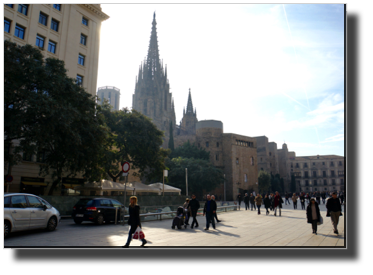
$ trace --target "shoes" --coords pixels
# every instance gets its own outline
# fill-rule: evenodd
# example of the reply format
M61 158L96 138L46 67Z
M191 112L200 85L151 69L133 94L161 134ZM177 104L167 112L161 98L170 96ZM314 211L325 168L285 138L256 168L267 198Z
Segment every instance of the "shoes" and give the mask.
M274 216L276 216L276 213L274 213Z
M147 242L144 238L143 244L142 242L141 246L145 246L145 245Z
M128 248L129 246L129 244L125 244L125 245L121 247L125 248Z
M175 226L172 226L172 229L175 229Z
M317 235L317 232L313 233L316 235Z
M197 225L194 227L198 227L198 223Z
M338 234L338 230L337 230L333 232L336 234Z
M221 220L217 220L217 222L221 222Z
M203 229L206 230L206 231L210 229L208 228Z
M191 226L191 229L193 229L193 226Z
M213 226L213 229L215 229L215 226Z

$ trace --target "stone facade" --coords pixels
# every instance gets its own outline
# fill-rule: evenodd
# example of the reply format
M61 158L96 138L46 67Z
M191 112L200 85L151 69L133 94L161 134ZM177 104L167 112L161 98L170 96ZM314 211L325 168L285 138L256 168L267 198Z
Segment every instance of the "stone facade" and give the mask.
M271 173L271 163L270 165L268 138L265 136L258 136L260 137L255 137L255 138L257 142L257 147L258 167L258 172L261 171L265 171L269 173Z
M301 191L306 192L313 192L317 191L322 192L341 191L345 191L345 157L334 155L318 155L316 156L310 156L292 157L289 159L290 163L291 171L295 178L297 192Z
M269 142L268 144L269 154L269 158L270 170L273 175L279 174L279 164L277 148L277 143L273 142Z

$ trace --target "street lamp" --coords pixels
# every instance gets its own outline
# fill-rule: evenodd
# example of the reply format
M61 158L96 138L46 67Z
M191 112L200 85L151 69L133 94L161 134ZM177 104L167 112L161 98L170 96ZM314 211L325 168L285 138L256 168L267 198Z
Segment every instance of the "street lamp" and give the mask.
M186 176L186 196L188 196L188 173L187 168L185 168Z

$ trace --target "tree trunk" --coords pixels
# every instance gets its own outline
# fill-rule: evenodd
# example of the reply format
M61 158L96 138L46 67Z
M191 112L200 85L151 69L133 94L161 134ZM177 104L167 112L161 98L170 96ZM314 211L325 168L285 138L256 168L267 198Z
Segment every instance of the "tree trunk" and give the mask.
M60 175L52 184L51 188L49 190L48 194L50 197L53 193L53 189L54 190L58 183L60 183L61 179Z

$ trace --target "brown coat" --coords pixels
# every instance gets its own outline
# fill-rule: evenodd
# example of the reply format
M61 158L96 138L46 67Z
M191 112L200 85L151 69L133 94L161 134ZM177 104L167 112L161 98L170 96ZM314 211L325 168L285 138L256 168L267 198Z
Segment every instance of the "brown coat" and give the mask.
M255 199L256 205L261 205L262 203L262 199L261 195L258 195Z

